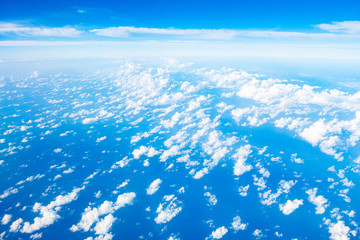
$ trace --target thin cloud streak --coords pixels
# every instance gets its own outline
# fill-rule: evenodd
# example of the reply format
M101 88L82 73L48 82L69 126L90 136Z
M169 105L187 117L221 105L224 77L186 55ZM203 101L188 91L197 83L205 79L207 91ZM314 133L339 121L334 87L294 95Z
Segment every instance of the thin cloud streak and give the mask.
M4 35L5 34L15 34L21 36L45 37L77 37L83 32L72 27L57 27L53 28L49 27L31 27L13 23L0 23L0 34Z
M84 31L71 27L38 27L28 26L7 22L0 22L0 35L7 35L12 34L16 36L43 37L78 37L83 40L90 40L99 37L118 38L116 39L127 40L131 39L142 40L148 39L159 40L165 39L182 40L240 40L248 38L287 39L338 39L342 40L351 39L356 39L360 38L360 21L346 21L342 22L333 22L329 24L324 23L322 24L314 25L315 30L323 32L309 32L287 31L268 30L214 29L189 29L167 28L152 28L125 26L101 28Z

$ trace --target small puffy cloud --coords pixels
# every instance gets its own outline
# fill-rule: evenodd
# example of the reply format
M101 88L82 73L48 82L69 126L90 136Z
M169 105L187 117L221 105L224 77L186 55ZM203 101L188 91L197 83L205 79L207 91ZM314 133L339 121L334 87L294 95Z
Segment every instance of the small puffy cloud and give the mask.
M82 120L82 123L85 124L90 124L95 122L99 119L97 118L86 118Z
M10 214L5 214L2 219L1 222L2 225L5 225L9 223L12 217L12 215Z
M240 230L244 230L246 229L248 225L247 223L243 223L242 224L241 219L239 216L235 216L237 217L234 217L232 224L232 227L234 230L236 232Z
M18 219L11 224L10 227L9 231L12 232L18 232L20 230L22 222L24 221L22 220L24 219L20 218Z
M156 155L160 154L160 152L155 150L153 147L140 146L140 148L134 150L132 153L134 157L134 159L138 159L142 156L140 155L147 155L147 157L152 157Z
M204 168L202 169L195 173L196 174L192 177L195 179L199 179L203 177L205 175L209 173L209 172L208 168Z
M157 214L158 212L158 216L154 219L157 224L161 224L166 223L168 222L182 211L181 202L173 195L167 195L163 197L165 201L162 203L160 203L156 211Z
M100 234L104 235L105 229L109 230L113 221L115 221L112 215L116 210L125 206L125 205L129 205L133 203L133 201L136 195L133 191L129 193L125 193L118 196L116 202L109 201L105 201L97 208L91 208L89 205L82 214L81 221L77 224L72 226L70 229L73 232L82 230L86 232L89 231L93 224L99 222L100 216L108 214L104 219L100 221L100 225L95 225L98 226L96 231Z
M13 194L14 194L18 193L18 189L16 188L11 187L7 189L0 195L0 199L3 199Z
M26 233L31 233L40 229L48 226L53 224L54 222L60 218L60 217L57 213L57 212L60 208L59 207L63 205L67 204L77 199L78 197L78 193L85 188L84 186L80 188L76 188L71 192L65 195L61 195L57 196L54 200L47 205L43 206L39 203L35 203L33 207L33 212L39 212L41 216L42 217L38 217L34 218L34 222L33 223L27 222L25 222L23 228L22 226L21 232Z
M245 164L246 159L247 161L248 154L249 156L252 151L251 149L251 145L247 144L247 145L240 147L234 155L232 156L236 161L234 168L234 174L237 176L241 175L246 172L251 170L253 166Z
M42 233L38 233L30 235L30 239L41 239L42 237Z
M146 190L147 194L150 195L154 194L160 187L160 185L162 182L162 180L161 179L157 179L155 180L154 180Z
M298 158L296 152L295 154L291 154L291 161L295 162L296 163L304 163L304 160L300 158Z
M210 236L212 237L210 238L217 239L221 239L228 231L228 229L223 226L216 229L216 230L212 232Z
M116 218L114 218L112 214L109 214L100 221L98 222L94 228L96 234L100 235L104 235L107 234L111 227L114 222L115 222Z
M303 200L294 199L296 200L292 200L294 201L289 200L284 204L280 204L279 207L281 211L282 211L284 215L288 215L292 213L294 211L301 205L303 205Z
M262 230L258 229L257 229L253 232L253 236L254 236L258 239L263 237L264 236Z
M324 198L324 197L320 195L316 196L317 194L317 188L313 188L315 189L310 189L305 192L309 195L308 199L312 204L316 205L316 214L322 214L324 213L326 208L329 205L325 204L329 201L328 200Z
M240 186L239 189L239 194L244 197L247 196L248 188L249 190L249 185L245 185L247 186Z
M212 206L216 205L217 201L216 195L210 193L210 192L206 192L205 191L204 196L208 198L209 205Z
M338 221L336 224L332 223L330 224L329 229L329 233L331 234L330 239L335 240L347 240L349 239L348 235L350 230L350 228L345 225L343 221Z

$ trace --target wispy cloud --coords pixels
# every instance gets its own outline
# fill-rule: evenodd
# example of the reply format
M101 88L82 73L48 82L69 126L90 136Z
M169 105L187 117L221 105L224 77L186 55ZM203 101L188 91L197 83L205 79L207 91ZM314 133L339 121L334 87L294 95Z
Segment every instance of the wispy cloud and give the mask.
M76 37L80 35L82 31L76 29L72 27L54 27L56 28L48 27L35 27L27 26L19 24L4 22L6 23L0 23L0 34L4 35L5 34L13 34L21 36L45 37Z
M223 40L235 40L243 37L266 38L331 38L329 39L338 38L360 38L360 21L350 21L348 22L334 22L331 24L321 24L314 26L324 31L325 32L309 32L287 31L265 30L246 30L224 29L188 29L166 28L155 28L133 27L125 26L96 29L90 30L90 32L97 34L95 35L116 38L125 38L149 36L157 37L168 36L179 37L189 39L207 39L212 40L216 39Z
M321 24L315 26L326 31L336 33L355 34L360 34L360 21L345 21L343 22L333 22L330 24Z
M153 28L126 26L110 27L94 29L87 31L82 31L73 27L38 27L30 26L7 22L0 22L0 35L8 35L12 34L18 36L41 37L79 37L81 33L85 33L86 40L90 40L96 36L123 39L148 39L159 40L164 39L168 40L171 39L175 40L179 39L184 40L240 40L245 38L292 39L337 39L360 38L360 21L345 21L343 22L336 22L319 24L314 26L316 30L321 30L321 32L315 31L292 31L266 30L220 29L190 29L168 28Z
M133 27L121 26L119 27L112 27L100 29L94 29L89 31L101 36L112 37L121 37L119 38L129 37L134 34L149 35L160 35L179 36L183 36L195 38L206 39L233 39L238 31L234 30L226 29L188 29L166 28L155 28Z

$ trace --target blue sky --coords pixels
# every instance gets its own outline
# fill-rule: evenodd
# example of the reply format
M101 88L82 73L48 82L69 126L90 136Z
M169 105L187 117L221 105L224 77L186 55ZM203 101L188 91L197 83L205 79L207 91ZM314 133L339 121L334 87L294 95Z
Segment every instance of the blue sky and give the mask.
M316 1L302 0L304 1L274 0L261 1L257 0L223 1L192 1L188 0L176 1L161 0L149 1L117 1L113 0L95 1L73 1L69 0L59 1L32 1L14 0L0 2L0 21L17 21L56 27L67 25L74 25L86 28L92 27L128 26L166 28L170 27L181 28L222 28L239 29L258 28L262 29L277 28L290 30L299 29L311 29L312 25L334 21L350 21L359 20L360 2L355 0L331 1L320 0Z
M86 52L105 52L111 54L115 50L126 55L155 55L162 55L166 52L173 55L183 54L225 56L229 55L276 56L322 57L327 58L336 57L352 59L360 55L360 13L360 2L352 0L336 1L218 1L114 1L110 0L100 1L14 1L0 1L0 50L4 56L20 56L28 51L25 46L37 47L36 51L39 56L44 49L37 49L41 46L52 46L53 55L64 51L70 44L79 54ZM66 52L75 52L68 47Z

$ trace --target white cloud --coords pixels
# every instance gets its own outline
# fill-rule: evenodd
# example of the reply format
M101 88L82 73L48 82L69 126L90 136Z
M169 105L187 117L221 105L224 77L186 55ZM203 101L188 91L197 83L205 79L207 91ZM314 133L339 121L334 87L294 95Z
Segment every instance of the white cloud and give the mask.
M239 216L235 216L237 217L234 217L232 224L232 227L234 230L236 232L240 230L245 230L247 228L248 224L249 223L243 223L242 224L241 219Z
M86 118L82 120L82 123L85 124L90 124L95 122L99 119L97 118Z
M294 201L289 200L284 204L280 204L279 207L281 211L282 211L284 215L288 215L292 213L294 211L301 205L303 205L303 200L294 199L296 200L292 200Z
M211 237L214 239L221 239L228 231L228 229L223 226L216 229L216 230L211 233Z
M326 208L329 205L325 204L329 201L328 200L324 198L324 197L320 195L316 196L317 194L318 189L316 188L312 189L310 189L305 192L309 195L308 200L315 205L316 205L316 214L322 214L324 213Z
M73 232L82 230L86 232L89 231L93 224L99 221L99 217L103 215L110 214L102 220L100 224L94 227L98 226L96 231L100 234L105 234L103 230L110 228L113 221L116 221L111 214L120 208L124 207L125 205L129 205L133 203L133 201L136 195L133 191L129 193L125 193L118 196L116 202L109 201L105 201L97 208L91 208L89 205L82 214L81 221L77 224L72 226L70 229Z
M38 233L30 235L30 239L41 239L42 237L42 233Z
M247 196L248 188L249 190L249 185L245 185L247 186L240 186L239 189L239 194L244 197Z
M360 34L360 21L345 21L341 22L333 22L330 24L319 24L315 26L319 28L325 30L329 32L339 33L356 34Z
M71 192L66 195L60 195L58 196L51 202L46 206L43 206L39 203L35 203L33 207L33 212L39 212L41 216L42 217L38 217L34 218L34 222L32 224L29 222L25 222L23 228L22 226L21 232L26 233L31 233L40 229L48 226L53 224L56 220L60 218L60 217L57 213L60 209L59 207L63 205L67 204L77 199L78 197L78 193L82 190L86 188L84 186L80 188L76 188Z
M134 159L138 159L142 156L140 155L145 155L146 153L147 157L152 157L156 155L160 154L160 152L155 150L153 147L140 146L140 148L134 150L132 153L134 157Z
M349 239L348 235L350 230L350 228L345 225L343 221L338 221L336 224L332 223L330 224L329 229L329 233L331 234L330 239L335 240L347 240Z
M94 228L96 234L100 235L104 235L107 234L111 227L114 222L115 222L116 218L113 217L113 215L109 214L108 215L104 217L101 221L98 222Z
M240 147L234 155L232 156L236 161L234 168L234 174L237 176L241 175L246 172L251 170L253 166L245 164L245 162L252 151L251 149L251 145L247 144L247 145Z
M210 193L210 192L206 192L205 191L204 196L208 198L209 205L213 206L216 205L217 201L216 195Z
M4 23L0 23L0 34L8 34L10 33L15 34L21 36L47 37L76 37L80 35L81 31L71 27L59 27L55 28L47 27L36 27L28 26L12 23L2 22Z
M196 174L192 177L195 179L199 179L203 177L205 175L209 173L209 172L208 168L204 168L202 169L195 173Z
M10 214L5 214L2 219L1 221L2 225L5 225L9 223L12 217L12 215Z
M9 231L12 232L18 232L20 230L22 222L24 221L22 220L24 219L20 218L18 219L11 224L10 227Z
M164 197L164 202L159 204L158 209L157 207L156 213L158 213L158 215L155 219L156 224L161 224L166 223L168 222L182 211L181 202L173 195L167 195L165 196Z
M344 22L334 22L331 24L321 24L315 26L328 32L325 33L314 33L306 32L286 31L264 30L247 30L225 29L189 29L167 28L151 28L127 26L111 27L99 29L93 29L89 31L96 34L96 35L117 38L126 38L146 35L151 36L172 36L195 39L213 39L230 40L239 39L243 37L264 38L321 38L354 37L360 32L360 21L346 21ZM336 34L337 33L346 33L342 35Z
M11 187L7 189L0 195L0 199L3 199L13 194L14 194L18 193L18 189L16 188Z
M132 27L121 26L119 27L112 27L100 29L94 29L89 31L101 36L121 38L126 38L134 34L168 35L177 36L189 36L194 38L205 39L233 39L237 32L233 30L225 29L218 29L220 30L212 29L187 29L165 28L154 28Z
M157 179L155 180L154 180L146 190L147 194L150 195L154 194L160 187L160 185L162 182L162 180L161 179Z

